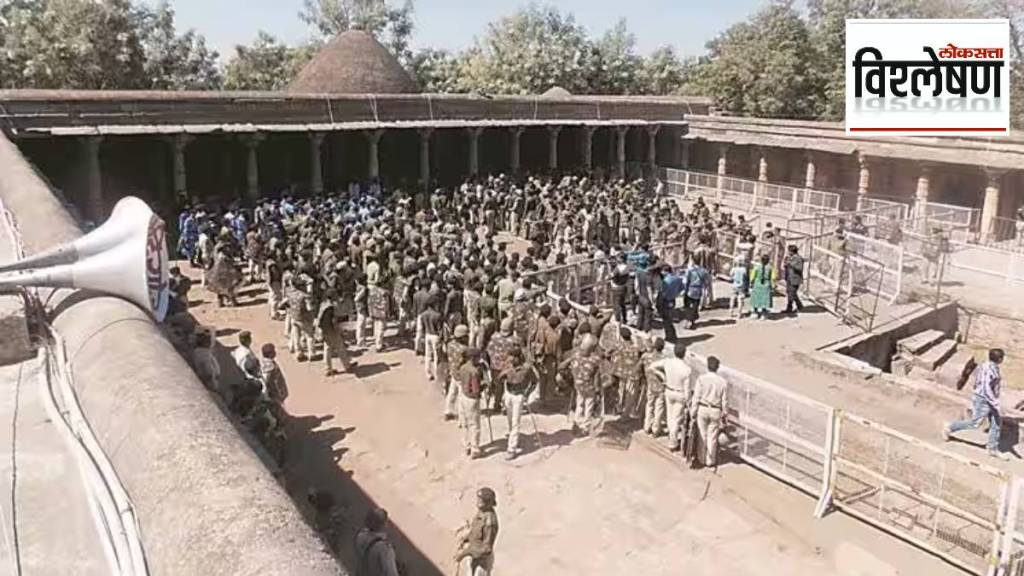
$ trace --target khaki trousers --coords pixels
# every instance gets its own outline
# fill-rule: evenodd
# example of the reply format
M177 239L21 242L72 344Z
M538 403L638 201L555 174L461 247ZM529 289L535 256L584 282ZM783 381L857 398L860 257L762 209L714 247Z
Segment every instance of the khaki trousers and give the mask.
M518 447L522 414L525 401L525 395L506 392L504 396L504 406L505 406L509 429L507 445L507 453L519 453Z
M644 430L656 435L660 433L663 428L663 423L665 419L666 406L664 392L658 392L652 393L649 389L646 394L646 404L644 424Z
M696 417L698 429L706 447L706 453L704 461L704 466L715 466L717 461L718 439L721 428L721 417L723 412L718 408L699 406Z
M480 421L481 415L479 399L470 398L459 393L459 403L461 415L465 422L465 426L463 430L463 443L465 448L469 451L471 455L478 455L480 452Z
M666 388L664 394L667 413L667 419L669 442L671 446L676 447L680 446L681 438L680 433L686 406L686 395L682 392Z

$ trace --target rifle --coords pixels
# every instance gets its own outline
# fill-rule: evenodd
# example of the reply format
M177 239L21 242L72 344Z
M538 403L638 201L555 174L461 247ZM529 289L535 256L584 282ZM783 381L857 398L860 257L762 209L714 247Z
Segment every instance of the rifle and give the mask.
M696 418L686 416L686 434L684 442L683 456L691 468L696 468L699 458L698 450L699 446L699 435L696 420Z

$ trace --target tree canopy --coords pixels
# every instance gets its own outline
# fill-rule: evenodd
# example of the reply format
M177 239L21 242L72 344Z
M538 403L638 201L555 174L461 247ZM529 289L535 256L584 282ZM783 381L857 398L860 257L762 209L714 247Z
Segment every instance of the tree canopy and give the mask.
M540 94L557 85L575 94L681 94L710 96L718 107L733 114L816 119L842 119L845 105L845 21L849 18L922 18L1007 17L1011 23L1012 116L1016 126L1024 122L1024 0L803 0L776 0L708 42L704 54L682 58L668 45L645 55L638 53L636 39L624 19L595 37L570 14L552 6L530 5L492 23L467 49L454 53L427 47L414 51L409 44L414 27L412 0L305 0L299 17L310 26L310 40L291 46L262 31L248 45L236 46L224 64L197 31L177 31L173 11L165 1L153 6L140 0L0 0L0 88L137 89L195 89L284 90L327 39L352 28L369 32L396 55L426 91L492 94Z
M178 35L174 25L174 13L164 2L154 8L128 0L14 0L0 3L0 86L12 88L123 89L212 89L220 86L220 74L217 64L217 53L206 46L204 38L192 31Z

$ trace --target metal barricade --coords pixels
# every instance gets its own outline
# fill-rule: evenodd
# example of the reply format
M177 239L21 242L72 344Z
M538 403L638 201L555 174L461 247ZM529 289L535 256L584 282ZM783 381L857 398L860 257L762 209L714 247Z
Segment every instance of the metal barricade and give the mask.
M1006 473L947 451L867 419L840 411L837 416L829 488L832 504L845 512L893 533L969 571L979 574L989 573L998 554L1003 529L1004 505L1011 479Z

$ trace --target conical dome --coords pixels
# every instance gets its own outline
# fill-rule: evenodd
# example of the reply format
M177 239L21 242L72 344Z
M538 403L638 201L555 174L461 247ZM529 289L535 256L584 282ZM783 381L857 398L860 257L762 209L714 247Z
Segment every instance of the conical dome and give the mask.
M418 85L392 54L369 33L359 30L349 30L337 36L320 51L300 72L288 89L293 92L349 94L419 93Z
M572 94L567 90L559 86L554 86L542 94L542 97L546 98L555 99L564 99L571 98Z

